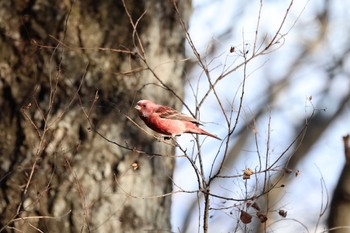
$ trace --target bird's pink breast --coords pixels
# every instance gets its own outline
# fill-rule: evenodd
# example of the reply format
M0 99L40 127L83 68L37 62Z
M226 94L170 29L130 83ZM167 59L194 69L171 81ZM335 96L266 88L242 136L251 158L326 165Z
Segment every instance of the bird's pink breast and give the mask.
M150 128L159 133L166 135L174 135L172 136L183 134L186 130L186 126L184 122L179 120L175 120L162 118L156 117L150 117L148 120L148 122L145 121L145 122Z

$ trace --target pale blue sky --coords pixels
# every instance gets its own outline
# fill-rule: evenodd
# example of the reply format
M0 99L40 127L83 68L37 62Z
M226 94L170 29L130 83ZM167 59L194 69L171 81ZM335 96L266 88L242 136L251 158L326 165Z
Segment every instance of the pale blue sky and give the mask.
M268 86L281 78L303 46L310 47L312 55L290 77L290 86L282 93L278 94L272 106L265 106L272 109L271 146L276 156L290 141L295 124L305 119L310 113L312 109L307 97L312 96L312 102L317 109L326 109L326 113L334 111L338 99L348 93L350 88L350 78L346 74L349 70L350 59L345 60L343 75L336 75L328 96L324 100L322 92L326 84L326 66L330 64L336 56L342 53L350 38L350 1L330 0L330 20L325 43L316 44L314 38L318 35L320 28L315 22L316 13L323 9L323 1L319 0L304 1L295 1L282 32L288 33L281 48L266 56L262 56L248 65L248 75L242 121L244 126L244 115L248 118L263 101ZM194 8L190 24L190 34L202 57L206 56L212 45L216 47L214 59L208 56L208 62L213 80L221 73L224 66L233 65L240 59L228 52L231 45L241 49L244 44L252 49L260 1L249 1L249 4L231 0L213 1L196 0L192 2ZM288 217L297 219L307 226L309 231L313 233L321 203L321 187L320 180L323 175L329 194L331 195L344 162L342 136L350 132L350 124L343 125L350 120L350 109L348 105L346 112L325 132L306 158L298 167L301 175L291 182L282 199L275 205L288 209ZM288 5L288 1L263 1L262 15L259 32L269 37L277 30ZM204 129L221 137L225 137L225 125L220 123L222 118L214 97L210 96L201 109L200 121L207 122ZM179 232L177 228L182 226L187 206L197 198L194 194L174 194L173 199L173 210L172 214L173 232ZM177 166L173 181L182 188L190 190L196 189L196 179L189 162L184 159L177 159ZM221 101L228 106L240 84L242 75L241 70L234 73L217 86ZM225 232L231 230L236 216L228 216L224 213L218 213L210 222L210 228ZM199 97L203 96L209 86L198 68L186 76L195 88L199 85ZM202 148L210 156L204 161L207 168L211 167L212 157L216 152L220 142L207 138ZM246 166L255 166L257 157L252 153L247 152L231 170L240 172ZM258 136L262 150L266 143L268 113L258 123ZM282 221L274 225L275 232L295 232L296 222ZM190 151L192 147L191 136L185 135L179 138L179 143ZM189 86L186 87L186 103L194 109L194 97ZM197 232L198 217L193 217L194 227L190 232ZM187 56L193 57L189 46ZM235 103L240 99L237 95ZM323 230L322 225L318 231ZM230 220L230 224L224 224Z

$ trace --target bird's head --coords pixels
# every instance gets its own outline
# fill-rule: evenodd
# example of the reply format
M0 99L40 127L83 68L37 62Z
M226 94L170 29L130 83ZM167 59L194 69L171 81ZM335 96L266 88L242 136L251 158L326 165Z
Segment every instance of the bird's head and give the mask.
M134 108L139 112L140 116L147 117L148 117L156 110L158 105L153 102L149 100L139 100Z

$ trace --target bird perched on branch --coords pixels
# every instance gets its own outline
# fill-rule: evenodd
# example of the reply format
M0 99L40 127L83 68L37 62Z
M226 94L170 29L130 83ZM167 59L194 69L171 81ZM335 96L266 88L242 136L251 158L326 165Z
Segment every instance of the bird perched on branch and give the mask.
M153 102L149 100L139 100L135 108L138 112L140 117L145 123L148 127L157 132L164 135L169 135L173 137L178 136L185 133L198 134L205 135L221 140L220 138L198 127L201 123L199 121L192 117L179 112L172 108L167 106L158 105Z

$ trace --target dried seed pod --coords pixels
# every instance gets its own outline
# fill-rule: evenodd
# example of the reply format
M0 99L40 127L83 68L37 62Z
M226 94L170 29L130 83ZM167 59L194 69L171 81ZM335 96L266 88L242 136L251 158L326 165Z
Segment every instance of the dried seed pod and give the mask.
M132 163L131 166L132 167L134 171L139 169L140 167L138 162L136 161Z
M260 211L260 207L258 206L257 202L254 202L251 206L255 209L259 211Z
M287 215L287 211L280 209L282 210L278 210L280 211L278 212L280 216L284 217L284 219Z
M243 172L243 179L250 179L250 176L255 173L254 172L254 171L249 168L246 168Z
M259 212L256 213L258 214L256 214L260 221L262 223L266 222L268 218L267 217L266 215Z
M252 218L252 216L248 213L242 210L241 209L240 221L241 219L242 223L247 224L251 222Z
M257 203L257 202L248 201L246 204L247 207L251 207L255 209L256 210L260 211L260 208L258 204Z

